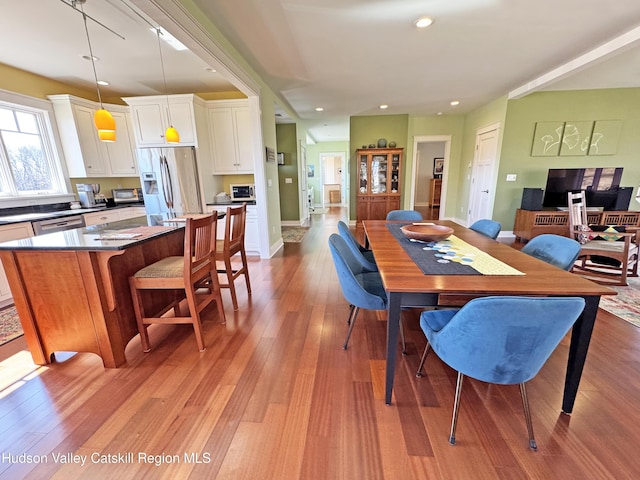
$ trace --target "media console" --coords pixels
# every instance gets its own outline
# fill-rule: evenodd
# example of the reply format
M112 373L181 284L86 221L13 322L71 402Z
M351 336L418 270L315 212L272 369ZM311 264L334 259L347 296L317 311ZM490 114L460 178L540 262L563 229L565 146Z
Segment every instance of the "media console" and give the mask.
M567 211L542 210L533 211L529 210L517 209L515 219L513 231L517 241L527 241L538 235L548 233L566 236L569 236L569 223ZM596 211L587 213L589 224L640 226L640 211Z

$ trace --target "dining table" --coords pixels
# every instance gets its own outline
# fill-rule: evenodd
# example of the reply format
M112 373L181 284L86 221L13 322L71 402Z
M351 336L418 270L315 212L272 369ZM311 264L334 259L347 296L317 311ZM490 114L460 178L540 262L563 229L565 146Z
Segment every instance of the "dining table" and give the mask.
M575 296L584 298L586 302L583 312L572 327L561 410L565 414L572 413L597 313L601 295L616 295L615 290L559 268L526 254L507 244L499 242L449 220L436 220L425 222L450 227L454 231L449 238L441 242L415 242L406 237L400 228L410 222L378 220L364 220L363 225L366 244L372 250L388 298L385 388L385 404L391 404L393 389L399 329L402 309L408 307L436 307L446 298L467 299L486 296Z

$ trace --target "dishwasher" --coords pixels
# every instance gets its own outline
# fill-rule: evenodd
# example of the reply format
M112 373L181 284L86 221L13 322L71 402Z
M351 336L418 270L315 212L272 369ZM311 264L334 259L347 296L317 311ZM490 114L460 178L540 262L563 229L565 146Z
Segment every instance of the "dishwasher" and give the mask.
M82 215L74 215L60 218L56 218L32 222L33 231L36 236L39 235L85 227L85 222Z

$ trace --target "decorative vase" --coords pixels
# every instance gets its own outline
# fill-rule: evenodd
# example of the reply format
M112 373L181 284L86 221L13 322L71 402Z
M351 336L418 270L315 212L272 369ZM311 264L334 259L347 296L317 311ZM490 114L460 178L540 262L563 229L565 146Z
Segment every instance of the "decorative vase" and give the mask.
M391 142L390 141L388 145L389 147L390 148L395 148L397 144L395 143L397 142L392 141Z
M386 139L382 138L380 138L377 143L377 147L380 148L386 148L387 144L387 143Z

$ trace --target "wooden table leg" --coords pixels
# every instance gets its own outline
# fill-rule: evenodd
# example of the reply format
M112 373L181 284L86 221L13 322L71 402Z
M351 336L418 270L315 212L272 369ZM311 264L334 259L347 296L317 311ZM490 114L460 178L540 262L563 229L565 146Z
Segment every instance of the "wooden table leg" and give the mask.
M572 412L588 349L597 313L600 296L585 296L586 305L582 314L573 326L572 330L568 361L565 382L562 407L562 412L566 414L571 414Z

